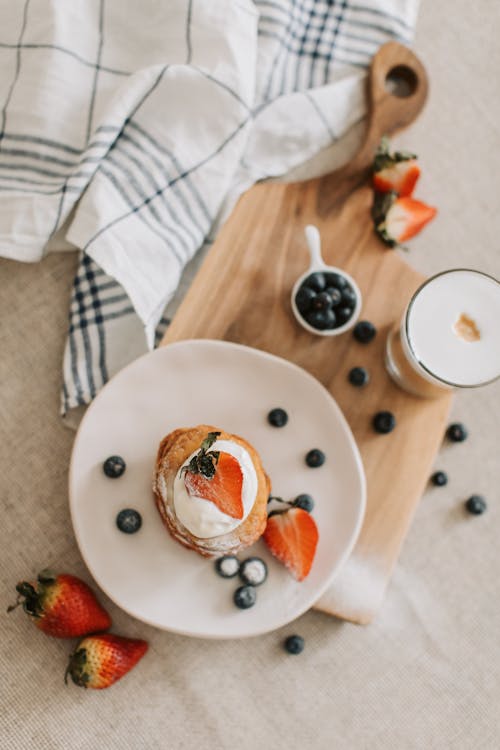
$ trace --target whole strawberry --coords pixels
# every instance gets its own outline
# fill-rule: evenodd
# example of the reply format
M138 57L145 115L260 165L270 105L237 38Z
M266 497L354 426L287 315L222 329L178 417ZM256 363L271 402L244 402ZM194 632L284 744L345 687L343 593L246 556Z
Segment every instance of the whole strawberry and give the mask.
M103 689L110 686L130 671L146 652L148 648L148 643L142 640L126 638L112 634L96 634L83 639L70 656L69 663L65 675L65 683L69 674L74 683L81 687L96 689Z
M111 618L97 600L93 592L85 582L74 576L67 574L56 575L47 569L38 574L36 582L32 583L24 581L17 583L18 598L16 604L9 607L7 611L11 611L21 604L24 610L30 617L38 628L48 635L61 638L79 637L94 632L105 630L111 626Z

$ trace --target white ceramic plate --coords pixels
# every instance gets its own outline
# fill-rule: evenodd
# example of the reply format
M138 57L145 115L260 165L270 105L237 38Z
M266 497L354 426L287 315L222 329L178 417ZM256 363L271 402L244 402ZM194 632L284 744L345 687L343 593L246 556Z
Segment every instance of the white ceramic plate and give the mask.
M97 583L116 604L135 617L157 627L192 636L219 638L234 638L255 635L283 626L311 607L324 591L352 549L360 529L365 507L365 478L358 450L349 428L335 401L317 380L294 364L258 350L226 342L195 340L172 344L139 358L113 378L89 407L75 439L70 471L70 507L75 533L82 555ZM162 437L175 428L206 423L243 436L255 446L272 481L273 493L289 500L306 491L316 498L313 514L321 535L312 569L305 581L298 583L268 552L262 540L239 556L243 558L253 553L263 557L269 565L269 577L257 591L257 604L245 612L234 607L232 596L239 579L222 579L216 574L213 563L173 541L163 525L152 496L151 483L157 447ZM116 514L125 507L137 508L144 520L141 529L134 535L122 534L115 525ZM123 477L109 480L102 471L103 460L118 453L128 464ZM283 428L273 428L265 420L269 409L280 406L287 410L290 422ZM312 448L321 448L328 457L322 468L310 469L304 462L305 453Z

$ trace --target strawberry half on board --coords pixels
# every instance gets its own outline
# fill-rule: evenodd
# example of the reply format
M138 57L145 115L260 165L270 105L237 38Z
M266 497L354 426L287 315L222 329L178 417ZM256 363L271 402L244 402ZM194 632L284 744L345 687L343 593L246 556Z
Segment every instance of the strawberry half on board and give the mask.
M49 570L43 570L39 574L36 582L32 583L24 581L18 583L16 587L18 594L17 602L8 608L8 613L21 604L24 610L39 629L48 635L61 638L79 637L94 632L108 629L111 625L111 618L97 600L94 593L84 581L69 574L55 574Z
M297 507L284 511L274 511L269 515L266 528L263 535L263 539L273 555L286 566L297 581L303 581L310 572L313 562L319 537L317 526L309 512Z
M422 202L409 197L398 197L394 191L386 194L376 194L372 211L376 232L383 242L390 247L394 247L400 245L418 233L429 222L436 216L437 209Z
M98 634L86 637L75 649L70 656L65 675L65 682L67 683L68 674L77 686L94 689L105 689L113 684L131 670L148 650L148 643L142 640L126 638L112 634Z
M203 442L198 453L191 459L187 467L183 470L186 489L190 496L213 502L220 511L236 519L242 519L244 512L242 496L243 474L239 463L235 457L228 453L209 450L220 433L210 433Z
M418 164L416 155L408 152L397 151L391 154L389 141L385 136L381 141L375 156L373 164L373 183L376 190L383 193L394 191L401 197L410 196L420 175L420 168Z

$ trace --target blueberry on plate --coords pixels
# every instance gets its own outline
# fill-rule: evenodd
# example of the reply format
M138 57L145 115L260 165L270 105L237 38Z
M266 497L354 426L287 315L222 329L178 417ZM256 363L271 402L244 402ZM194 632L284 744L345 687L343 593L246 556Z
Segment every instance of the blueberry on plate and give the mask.
M373 418L373 426L376 432L383 434L388 434L395 428L396 424L396 420L394 416L391 412L387 411L379 411Z
M312 289L303 285L301 285L295 296L295 303L300 313L303 314L307 312L311 309L311 306L316 297L316 292Z
M269 424L273 426L278 428L282 427L286 425L288 421L288 414L284 409L280 408L273 408L268 414L267 419Z
M465 507L468 512L474 515L479 515L485 512L487 508L487 504L483 496L479 495L473 495L469 497L465 503Z
M253 606L256 602L256 591L254 586L246 584L242 586L238 587L234 593L233 598L234 603L238 608L243 609L247 609Z
M127 508L120 511L117 515L116 520L116 524L119 530L127 534L132 534L138 532L142 525L142 518L140 513L134 509Z
M119 456L113 455L106 459L103 464L103 470L106 476L110 478L117 478L121 477L124 473L126 468L126 464L123 458Z
M331 299L331 307L335 307L339 305L342 299L341 291L337 288L330 286L328 286L325 291L329 295Z
M448 483L448 478L447 474L443 471L438 471L433 473L431 477L431 481L433 485L438 486L444 486Z
M446 434L449 440L453 442L461 442L465 441L468 436L468 431L462 423L451 423L447 429Z
M298 635L291 635L286 638L284 642L284 647L286 651L290 654L297 655L301 653L304 649L305 643L304 638Z
M324 291L326 287L326 283L325 276L322 272L316 272L311 274L304 280L303 285L311 289L317 293Z
M268 569L266 563L261 558L255 557L249 557L240 564L239 575L243 583L253 586L258 586L264 583L268 574Z
M374 338L376 334L376 329L374 325L369 321L364 320L358 322L355 326L353 330L353 335L356 340L361 343L365 344L371 342Z
M365 385L369 382L369 373L365 368L357 366L353 368L349 371L348 378L349 382L353 385L357 387L361 387Z
M306 455L305 460L307 465L312 468L316 468L322 466L326 460L326 456L321 450L317 449L311 449Z
M300 508L310 513L314 507L314 501L311 495L304 493L297 496L292 503L292 506Z
M225 555L215 560L215 567L216 571L221 577L229 579L234 577L238 574L240 567L240 563L238 559L235 555Z
M336 315L330 308L325 310L315 310L310 312L305 315L305 319L310 326L318 330L329 330L334 328L336 323Z

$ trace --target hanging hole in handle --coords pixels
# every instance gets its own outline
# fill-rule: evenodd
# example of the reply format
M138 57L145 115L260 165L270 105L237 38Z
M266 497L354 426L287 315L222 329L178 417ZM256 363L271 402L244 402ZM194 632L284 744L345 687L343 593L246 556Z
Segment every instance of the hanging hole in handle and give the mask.
M387 75L385 81L385 88L390 94L400 98L406 98L410 96L416 91L418 83L418 78L414 71L409 67L405 65L397 65L390 70Z

